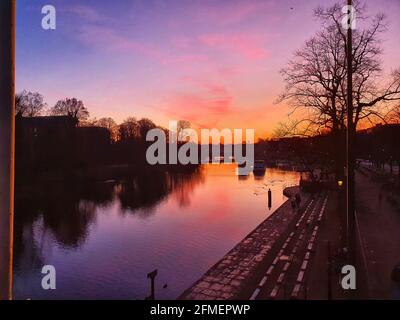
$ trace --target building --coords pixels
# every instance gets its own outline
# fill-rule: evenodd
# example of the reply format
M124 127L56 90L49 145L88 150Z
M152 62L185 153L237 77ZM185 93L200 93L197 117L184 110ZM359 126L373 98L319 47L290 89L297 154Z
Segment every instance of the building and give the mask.
M70 116L43 116L38 117L16 117L16 156L17 168L26 168L38 170L60 170L86 166L101 163L105 155L109 152L109 148L111 141L109 129L97 127L78 127L75 119Z

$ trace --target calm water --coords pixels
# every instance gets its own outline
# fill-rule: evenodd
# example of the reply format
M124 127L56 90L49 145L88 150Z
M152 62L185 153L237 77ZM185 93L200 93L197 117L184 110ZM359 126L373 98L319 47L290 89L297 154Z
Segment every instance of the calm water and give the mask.
M286 200L281 191L284 187L298 182L298 173L267 169L264 177L238 177L235 173L236 165L204 165L199 171L192 174L156 175L146 174L123 181L107 181L103 183L73 186L69 185L51 185L35 187L33 192L20 194L16 202L16 215L14 295L18 299L106 299L142 299L148 295L150 286L146 274L154 269L159 269L156 281L156 298L174 299L203 274L229 250ZM57 271L57 289L52 291L41 290L41 267L46 264L54 265ZM267 206L267 191L269 187L273 193L273 207L269 210Z

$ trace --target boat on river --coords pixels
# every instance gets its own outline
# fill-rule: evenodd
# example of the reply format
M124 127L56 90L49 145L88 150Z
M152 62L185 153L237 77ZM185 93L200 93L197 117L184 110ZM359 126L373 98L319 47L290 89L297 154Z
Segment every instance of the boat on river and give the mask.
M265 161L263 160L255 160L253 168L253 173L256 175L263 175L265 172L266 168Z

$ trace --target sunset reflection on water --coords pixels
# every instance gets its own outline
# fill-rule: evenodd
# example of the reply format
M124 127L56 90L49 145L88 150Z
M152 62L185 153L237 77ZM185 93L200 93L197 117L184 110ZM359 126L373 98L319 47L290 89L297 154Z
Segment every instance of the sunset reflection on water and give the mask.
M123 181L113 181L77 187L72 194L69 186L44 186L31 196L16 202L16 237L14 283L14 297L18 299L65 299L69 298L84 299L143 299L149 294L150 284L145 275L154 269L159 269L156 281L156 299L173 299L194 282L226 253L285 201L282 191L284 187L298 183L299 173L268 169L263 177L254 177L252 173L248 176L237 177L235 164L210 164L191 174L174 174L157 177L146 174ZM41 267L46 264L55 265L57 272L57 289L53 291L41 290ZM272 209L267 208L267 192L270 187L273 196Z

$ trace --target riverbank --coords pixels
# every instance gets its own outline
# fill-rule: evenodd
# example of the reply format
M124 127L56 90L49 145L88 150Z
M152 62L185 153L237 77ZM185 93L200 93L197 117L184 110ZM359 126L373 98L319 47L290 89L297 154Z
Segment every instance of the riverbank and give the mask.
M228 299L243 299L248 298L250 293L257 281L259 275L266 267L272 258L276 254L281 243L295 222L295 218L300 212L292 209L290 201L288 200L251 232L210 269L197 281L193 285L183 292L178 299L201 300ZM295 194L300 193L303 205L308 202L311 195L301 192L297 186L284 189L284 195L289 198Z
M119 180L145 174L146 173L156 175L163 175L167 173L178 174L190 174L201 169L201 165L191 165L193 164L183 165L178 164L174 165L163 165L135 164L125 163L123 164L117 164L99 165L88 167L73 167L43 170L32 168L21 168L18 172L16 183L17 187L28 184L33 182L38 183L45 183L60 182L64 183L75 182L102 182L112 180Z

